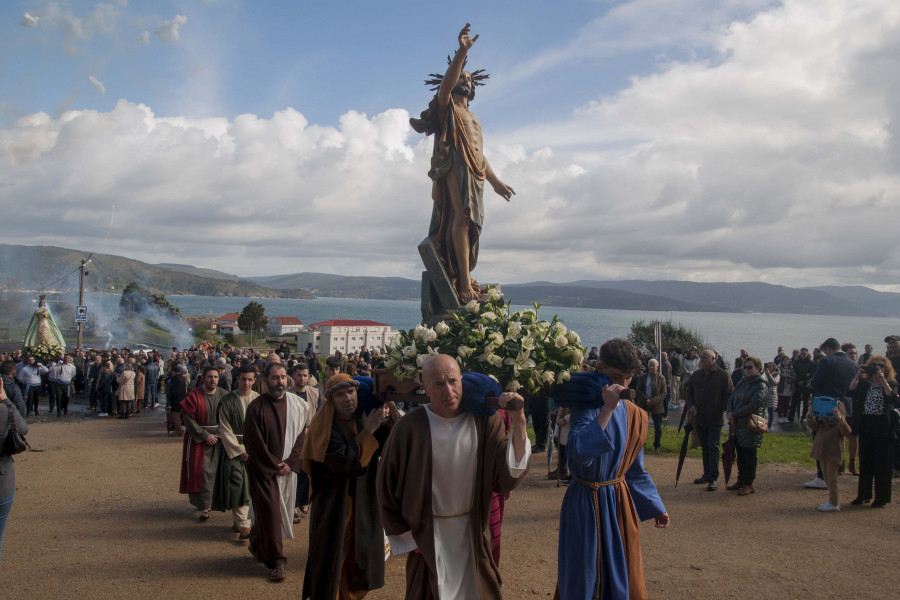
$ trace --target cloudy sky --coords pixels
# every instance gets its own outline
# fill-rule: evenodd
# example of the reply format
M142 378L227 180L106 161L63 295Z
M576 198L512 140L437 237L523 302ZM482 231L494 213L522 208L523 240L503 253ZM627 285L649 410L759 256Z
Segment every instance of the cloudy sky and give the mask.
M485 67L492 75L471 106L484 126L486 153L499 176L518 191L510 204L488 190L477 278L483 282L592 279L682 279L700 281L763 281L788 285L861 284L899 292L900 270L900 3L895 0L690 0L457 2L255 2L231 0L136 2L6 0L0 7L0 197L4 212L3 243L52 245L213 268L245 276L307 271L416 278L422 269L415 246L426 234L431 207L428 171L432 140L412 131L407 120L425 108L430 96L422 81L431 71L443 71L465 21L481 36L470 53L470 68Z

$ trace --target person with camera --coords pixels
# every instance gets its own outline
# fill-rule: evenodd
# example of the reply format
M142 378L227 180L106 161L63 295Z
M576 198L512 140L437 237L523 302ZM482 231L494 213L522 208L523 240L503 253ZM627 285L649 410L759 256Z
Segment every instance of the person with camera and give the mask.
M755 492L753 485L756 476L757 460L757 451L762 441L762 433L751 428L751 419L755 416L765 418L768 387L762 373L763 364L759 358L748 356L744 362L744 376L729 398L726 407L726 418L729 424L733 428L736 442L738 475L736 482L726 488L730 490L738 490L738 495L746 496Z
M0 568L2 568L2 542L6 523L12 507L16 488L15 473L15 466L13 456L3 453L0 446ZM9 400L2 385L0 385L0 444L4 444L10 430L9 425L11 420L20 434L25 435L28 431L28 426L24 418Z
M891 499L891 482L895 439L890 415L893 408L900 406L896 376L891 362L884 356L872 355L866 365L859 369L849 386L854 405L853 433L859 436L859 477L857 497L850 504L858 505L872 501L872 508L884 507ZM872 494L874 482L874 501Z

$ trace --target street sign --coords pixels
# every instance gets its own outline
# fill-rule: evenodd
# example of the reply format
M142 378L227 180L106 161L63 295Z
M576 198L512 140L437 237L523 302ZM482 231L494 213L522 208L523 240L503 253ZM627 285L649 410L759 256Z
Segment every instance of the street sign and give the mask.
M87 307L83 305L76 306L75 321L77 323L87 323Z

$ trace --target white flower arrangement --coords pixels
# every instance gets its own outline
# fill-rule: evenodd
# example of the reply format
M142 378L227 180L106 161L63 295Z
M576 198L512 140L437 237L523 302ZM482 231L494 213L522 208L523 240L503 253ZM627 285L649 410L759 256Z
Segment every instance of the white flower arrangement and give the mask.
M456 313L450 323L441 321L432 328L422 325L401 333L387 350L385 365L398 379L404 380L419 376L423 364L430 356L441 353L455 357L462 370L485 374L500 382L505 391L517 391L531 395L547 395L555 384L569 380L571 372L580 371L585 350L577 333L570 331L554 316L552 321L540 320L538 316L539 305L510 314L510 303L504 303L499 286L490 286L484 302L471 301Z
M29 347L25 347L25 351L30 355L35 357L43 361L47 362L55 360L64 355L64 349L59 345L45 340L36 346Z

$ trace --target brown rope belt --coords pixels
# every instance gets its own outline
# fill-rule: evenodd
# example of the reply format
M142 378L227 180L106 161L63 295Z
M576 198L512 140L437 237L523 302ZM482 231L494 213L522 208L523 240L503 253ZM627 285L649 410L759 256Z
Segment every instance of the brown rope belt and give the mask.
M464 516L471 514L471 510L466 512L453 515L433 515L433 518L442 519L447 519L456 518Z
M594 511L597 530L597 579L594 596L595 600L601 598L602 584L601 551L602 547L598 492L600 488L621 483L625 481L624 475L608 481L600 482L592 482L581 479L573 475L572 477L574 481L587 487L592 490L592 504Z

